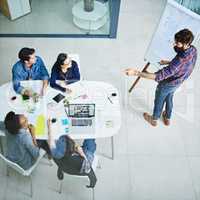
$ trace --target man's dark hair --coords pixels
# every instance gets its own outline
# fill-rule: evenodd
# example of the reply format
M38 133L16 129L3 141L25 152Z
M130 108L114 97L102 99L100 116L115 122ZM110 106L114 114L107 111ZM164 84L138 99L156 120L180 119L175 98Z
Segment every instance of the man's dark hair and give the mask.
M193 42L194 38L194 36L192 32L188 29L185 29L181 30L175 34L175 41L178 42L182 43L183 44L189 44L189 45Z
M34 52L35 54L35 49L31 48L29 48L25 47L21 49L18 54L19 59L24 62L25 61L29 61L30 57L30 54L31 56Z
M9 133L10 133L14 135L18 134L19 131L21 127L19 121L19 116L21 115L17 115L12 111L8 113L7 114L4 121L5 127Z

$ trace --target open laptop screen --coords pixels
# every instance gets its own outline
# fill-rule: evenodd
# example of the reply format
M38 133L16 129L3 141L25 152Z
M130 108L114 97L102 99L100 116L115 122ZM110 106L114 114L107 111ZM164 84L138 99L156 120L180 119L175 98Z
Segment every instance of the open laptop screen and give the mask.
M69 117L80 118L87 118L94 117L95 115L95 104L69 104L68 111L68 115Z

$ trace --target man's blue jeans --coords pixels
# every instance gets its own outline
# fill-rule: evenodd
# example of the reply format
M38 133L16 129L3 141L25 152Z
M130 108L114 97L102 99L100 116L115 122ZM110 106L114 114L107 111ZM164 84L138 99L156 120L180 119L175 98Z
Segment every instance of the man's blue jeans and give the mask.
M173 106L173 97L175 90L179 87L177 86L173 86L169 85L166 83L159 83L156 89L155 95L154 106L153 115L153 119L156 120L160 117L163 110L164 104L167 104L165 105L166 117L168 119L172 118L171 117Z

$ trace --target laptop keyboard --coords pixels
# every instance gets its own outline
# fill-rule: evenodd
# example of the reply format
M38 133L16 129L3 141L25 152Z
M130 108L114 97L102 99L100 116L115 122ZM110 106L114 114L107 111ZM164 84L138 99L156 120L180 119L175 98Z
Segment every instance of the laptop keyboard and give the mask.
M72 119L72 120L71 123L72 121L72 126L92 126L92 119Z

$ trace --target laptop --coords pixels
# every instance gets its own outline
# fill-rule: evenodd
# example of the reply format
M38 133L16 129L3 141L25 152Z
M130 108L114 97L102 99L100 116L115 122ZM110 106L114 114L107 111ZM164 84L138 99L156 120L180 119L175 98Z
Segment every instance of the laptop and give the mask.
M95 104L69 104L68 108L67 113L69 120L69 133L77 133L79 134L86 133L90 134L95 131Z

